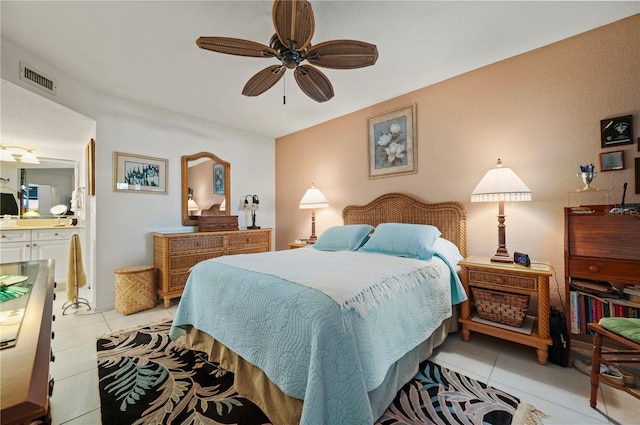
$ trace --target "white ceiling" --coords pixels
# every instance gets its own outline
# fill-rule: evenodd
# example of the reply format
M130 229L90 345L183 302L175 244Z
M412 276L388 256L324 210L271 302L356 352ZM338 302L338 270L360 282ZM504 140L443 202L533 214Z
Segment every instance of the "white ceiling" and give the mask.
M312 0L316 27L312 44L335 39L353 39L377 44L380 58L373 67L350 70L321 69L334 84L335 97L322 105L306 97L297 86L290 70L282 81L261 96L250 98L241 95L241 90L248 79L259 70L276 63L275 59L249 58L214 53L197 48L195 41L202 34L242 38L267 44L274 31L271 16L272 1L13 1L1 0L1 36L43 58L52 65L99 91L164 109L273 137L279 137L518 54L534 49L640 12L640 2L548 1L459 2L455 1L340 1ZM3 140L8 129L19 131L20 125L6 125L16 114L8 114L3 82ZM286 106L282 101L286 91Z
M79 145L84 147L89 139L93 136L95 128L95 121L89 118L3 79L0 86L1 100L1 126L2 138L1 142L3 146L18 146L29 149L38 147L37 156L56 156L51 153L53 149L57 151L77 151ZM22 153L17 149L15 153Z

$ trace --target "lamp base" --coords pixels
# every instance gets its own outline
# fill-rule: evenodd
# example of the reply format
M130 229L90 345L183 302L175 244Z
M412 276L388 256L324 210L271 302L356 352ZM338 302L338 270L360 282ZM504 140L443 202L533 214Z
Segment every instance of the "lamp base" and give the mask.
M513 258L511 257L507 254L500 254L496 253L490 260L492 262L509 263L513 263Z
M252 226L248 226L247 229L259 229L262 227L253 225Z

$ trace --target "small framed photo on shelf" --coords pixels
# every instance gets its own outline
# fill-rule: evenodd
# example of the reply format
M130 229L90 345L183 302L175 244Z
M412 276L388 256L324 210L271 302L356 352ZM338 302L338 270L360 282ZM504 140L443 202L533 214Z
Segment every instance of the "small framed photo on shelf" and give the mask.
M632 115L628 115L619 117L601 120L600 124L601 134L601 147L603 148L620 145L633 143Z
M624 150L610 152L600 153L600 171L602 172L607 171L620 170L624 169Z

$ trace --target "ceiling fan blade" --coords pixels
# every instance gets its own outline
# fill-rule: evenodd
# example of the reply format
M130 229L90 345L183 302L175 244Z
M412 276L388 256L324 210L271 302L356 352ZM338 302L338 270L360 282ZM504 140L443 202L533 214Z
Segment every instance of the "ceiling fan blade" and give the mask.
M309 48L306 55L306 59L313 65L329 68L340 69L351 69L365 67L375 64L378 57L377 47L372 44L364 42L352 40L332 40L315 45Z
M295 80L303 92L312 99L318 102L324 102L330 99L334 96L333 88L327 77L319 70L309 65L303 65L296 68L294 72Z
M252 41L234 38L222 37L199 37L196 42L198 47L215 52L242 56L255 57L271 57L276 56L278 52L271 47Z
M305 0L275 0L272 11L273 21L277 36L284 46L296 50L302 50L308 46L314 33L315 25L313 11L310 3Z
M278 82L284 75L286 68L282 65L273 65L260 71L251 78L245 85L243 89L242 94L246 96L257 96L265 92Z

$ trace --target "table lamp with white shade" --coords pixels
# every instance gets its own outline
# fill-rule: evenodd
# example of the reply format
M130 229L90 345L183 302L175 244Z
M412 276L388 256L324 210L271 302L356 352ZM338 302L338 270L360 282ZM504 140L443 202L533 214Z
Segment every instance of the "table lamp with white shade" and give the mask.
M308 241L313 244L317 239L315 232L315 208L324 208L329 206L328 200L324 196L319 189L315 188L312 182L312 186L305 193L299 204L300 209L312 209L312 216L311 227L312 231Z
M471 202L499 202L498 227L498 248L491 260L495 262L512 263L513 261L506 248L506 230L504 210L504 201L531 201L532 197L532 192L520 178L515 173L511 168L503 167L500 159L498 159L496 167L488 171L473 191L471 197Z

